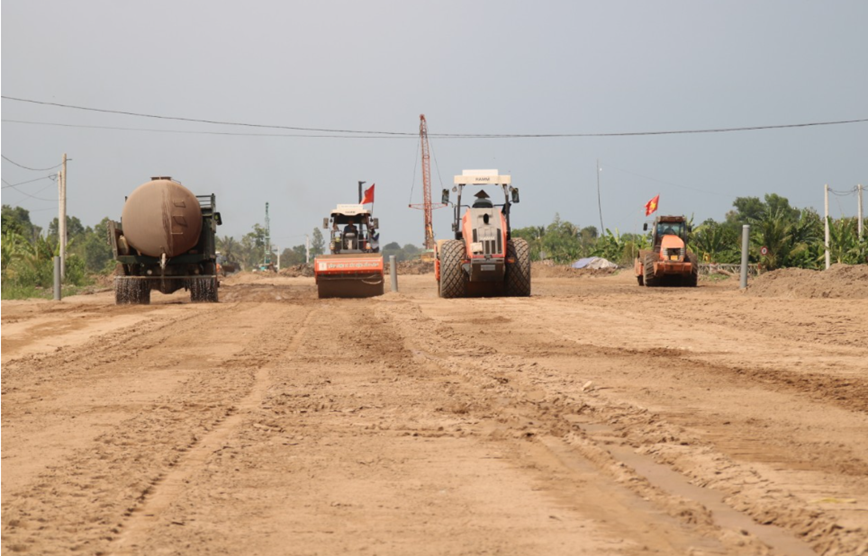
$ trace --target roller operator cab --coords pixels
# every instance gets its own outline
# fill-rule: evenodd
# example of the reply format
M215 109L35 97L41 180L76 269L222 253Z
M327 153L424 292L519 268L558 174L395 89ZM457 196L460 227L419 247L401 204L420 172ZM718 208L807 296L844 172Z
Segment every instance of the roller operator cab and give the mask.
M368 297L382 295L384 291L384 263L379 247L378 219L373 217L361 204L339 204L323 222L323 228L329 230L330 244L330 254L317 256L314 262L314 269L319 298L340 297Z
M634 264L634 271L638 284L648 287L661 286L679 286L696 287L698 282L698 261L696 255L688 249L688 237L691 230L684 216L657 216L652 225L652 250L640 250ZM648 230L647 222L644 229Z
M435 275L441 297L450 298L473 296L529 296L531 289L531 274L528 244L524 239L511 237L510 212L512 204L519 202L519 190L511 185L511 176L499 174L498 170L464 170L462 175L455 176L452 191L457 194L454 206L454 219L452 227L454 239L437 241L435 248ZM499 189L503 195L503 203L495 203L491 196ZM444 188L442 199L443 204L450 203L450 191ZM468 204L464 188L470 186L475 190Z

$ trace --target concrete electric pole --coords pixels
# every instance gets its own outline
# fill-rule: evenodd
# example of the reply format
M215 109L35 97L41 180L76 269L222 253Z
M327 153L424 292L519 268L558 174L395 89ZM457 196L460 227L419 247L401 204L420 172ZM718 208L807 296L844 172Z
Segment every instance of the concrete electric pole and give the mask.
M58 177L59 197L58 239L59 244L60 264L60 272L61 280L65 279L66 246L67 242L66 211L66 188L67 166L67 154L63 153L62 168Z

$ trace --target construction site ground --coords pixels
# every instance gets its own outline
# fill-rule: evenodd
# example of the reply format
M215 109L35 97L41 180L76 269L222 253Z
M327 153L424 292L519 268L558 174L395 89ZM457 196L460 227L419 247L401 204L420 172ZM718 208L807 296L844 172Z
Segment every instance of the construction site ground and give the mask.
M559 272L536 267L531 298L439 299L432 274L399 276L400 292L369 299L318 299L313 278L246 272L225 279L218 304L190 304L188 293L152 294L150 306L115 306L111 291L51 301L2 302L2 549L4 554L185 555L483 554L514 555L848 555L868 553L868 297L797 293L798 273L776 279L774 289L740 292L737 279L702 279L698 288L640 288L628 270L614 274ZM868 284L865 272L849 282Z

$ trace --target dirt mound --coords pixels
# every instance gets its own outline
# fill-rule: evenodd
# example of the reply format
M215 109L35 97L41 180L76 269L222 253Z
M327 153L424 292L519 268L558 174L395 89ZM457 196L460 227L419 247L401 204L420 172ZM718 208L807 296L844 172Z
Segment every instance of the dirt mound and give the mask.
M281 269L278 274L281 276L292 277L313 277L314 275L313 263L301 263Z
M568 265L563 265L553 264L546 262L533 262L531 266L532 273L532 277L543 278L575 278L590 277L609 276L614 274L620 269L590 269L586 268L580 269L575 269Z
M300 286L294 285L253 284L224 285L220 290L220 301L225 302L296 302L300 300L315 299L315 290L309 285Z
M434 261L424 261L420 259L413 259L415 260L399 261L397 267L399 274L408 275L420 275L434 272ZM388 261L386 261L386 270L388 273Z
M746 291L748 295L759 297L812 298L868 299L868 265L854 265L834 264L827 270L822 271L793 268L781 269L763 274L750 282Z

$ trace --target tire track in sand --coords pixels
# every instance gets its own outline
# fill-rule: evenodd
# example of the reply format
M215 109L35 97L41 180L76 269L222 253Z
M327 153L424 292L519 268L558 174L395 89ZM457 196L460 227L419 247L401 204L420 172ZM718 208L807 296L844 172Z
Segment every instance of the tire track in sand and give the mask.
M119 555L129 555L138 554L138 547L152 528L160 523L162 518L178 494L182 492L192 476L207 463L209 457L224 446L227 440L247 415L261 404L269 388L269 375L271 368L294 353L298 348L316 311L315 308L310 308L289 343L280 355L267 360L257 368L254 383L249 393L235 405L228 417L216 425L206 436L191 444L186 453L177 463L172 470L156 481L144 491L136 506L127 513L127 519L122 532L116 539L116 548L109 553ZM274 327L269 335L277 336L272 341L265 341L270 345L279 341L278 337L281 333L280 327Z

